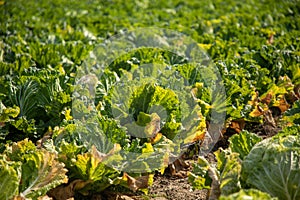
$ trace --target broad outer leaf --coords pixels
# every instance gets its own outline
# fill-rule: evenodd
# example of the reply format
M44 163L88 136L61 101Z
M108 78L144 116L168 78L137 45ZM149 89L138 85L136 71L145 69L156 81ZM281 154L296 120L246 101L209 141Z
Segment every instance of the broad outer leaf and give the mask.
M14 162L7 161L1 158L0 163L0 199L9 199L13 197L14 195L18 194L18 189L19 183L21 178L20 173L21 168L19 164Z
M56 159L56 155L45 150L40 151L36 152L27 157L25 162L22 166L22 183L19 187L23 189L21 192L21 196L28 198L36 198L40 196L45 195L47 191L59 185L68 181L66 174L67 170L64 168L64 164L57 161Z
M300 199L300 144L300 138L299 134L295 135L283 135L287 133L282 132L281 137L274 136L276 137L264 140L253 147L248 156L247 155L242 163L242 177L248 185L257 188L281 199Z

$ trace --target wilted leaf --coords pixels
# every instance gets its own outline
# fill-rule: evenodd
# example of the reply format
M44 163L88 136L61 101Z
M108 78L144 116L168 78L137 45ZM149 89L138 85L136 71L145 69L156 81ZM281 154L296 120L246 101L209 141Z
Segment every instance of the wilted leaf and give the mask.
M204 140L206 132L207 132L206 122L206 118L200 113L197 113L198 117L198 119L193 119L193 120L198 122L199 123L194 125L196 126L189 132L184 140L185 145L186 144L198 142L200 141L200 143Z
M277 98L279 99L275 102L274 102L273 106L278 107L280 109L281 113L282 113L288 110L290 106L287 102L284 96L283 95L279 95Z
M57 187L50 190L47 194L51 197L52 197L57 200L65 200L74 197L75 193L80 190L84 188L86 185L90 184L90 181L86 181L77 179L71 182L66 185L61 185Z
M266 94L264 98L261 99L261 102L265 104L269 105L272 99L272 95L273 94L270 93Z
M150 139L152 145L153 144L154 144L160 141L161 140L163 135L161 134L163 133L157 133L156 136Z
M135 192L140 189L144 189L148 187L149 185L149 181L150 175L142 176L135 178L134 178L130 176L126 173L124 171L123 180L127 181L127 185L131 190Z
M251 117L257 117L263 115L265 110L259 105L257 105L253 111L248 115Z
M245 125L245 120L243 119L238 119L236 120L232 120L230 124L229 123L229 128L230 128L234 130L238 133L239 133L244 129Z
M187 175L187 168L188 170L191 166L190 164L186 162L183 158L179 157L179 158L174 161L174 162L169 165L169 170L170 168L171 174L172 176L176 176L181 178L185 178Z
M159 132L161 128L160 127L160 119L159 115L155 114L157 113L153 113L149 116L151 116L151 121L146 125L145 130L146 136L151 138L155 138L156 136Z

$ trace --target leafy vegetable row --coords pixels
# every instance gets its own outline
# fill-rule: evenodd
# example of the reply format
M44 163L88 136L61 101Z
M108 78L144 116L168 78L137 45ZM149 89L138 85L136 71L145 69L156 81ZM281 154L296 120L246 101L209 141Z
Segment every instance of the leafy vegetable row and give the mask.
M183 121L197 116L195 129L182 136L182 145L203 141L210 122L212 109L226 111L226 122L220 139L226 138L232 132L240 134L231 138L229 150L216 151L217 163L216 167L201 158L190 177L195 187L213 187L222 193L221 198L236 198L240 195L276 196L281 199L298 199L295 179L278 180L283 177L297 177L299 173L298 130L300 101L299 33L300 22L298 1L262 1L254 0L243 2L233 0L208 2L204 1L128 1L124 3L120 1L41 1L19 0L15 1L0 1L0 65L0 150L1 154L0 171L2 179L0 189L1 199L18 198L37 198L47 193L59 199L62 192L70 188L68 196L87 195L93 192L100 192L113 185L124 186L134 191L146 188L152 182L153 168L148 166L151 160L155 160L157 164L154 169L163 173L172 157L165 152L173 147ZM108 66L97 81L92 109L74 100L74 92L85 88L76 88L76 79L85 62L93 56L90 52L107 39L128 30L150 26L165 28L185 33L196 41L199 47L206 51L220 74L225 87L226 99L218 98L212 103L213 94L203 74L197 73L196 66L188 63L181 57L156 49L138 49L120 57ZM125 91L115 85L120 79L140 76L161 70L161 66L172 68L170 74L165 70L157 80L143 85L131 84L132 95L122 109L116 108L114 100L120 97L118 90ZM261 139L250 133L241 130L250 129L257 123L273 127L274 132L262 134L269 137L277 133L277 129L292 126L273 138L257 143ZM124 110L129 111L138 126L146 127L141 131L147 138L134 137L136 127L130 123L130 118L124 114ZM185 95L188 91L193 95L193 103L198 104L197 110L184 113L189 100ZM155 63L153 71L141 70L131 75L131 69L140 69L146 63ZM128 169L142 168L149 173L123 173L119 168ZM261 179L257 180L258 174L276 185L266 185ZM166 84L173 84L184 92L177 93ZM180 74L181 79L170 80L173 72ZM271 164L279 162L287 165L276 167ZM130 158L128 152L140 154ZM270 194L265 194L249 188L255 188ZM117 112L120 117L117 121L114 117ZM257 156L265 152L262 160ZM249 170L249 165L258 167ZM227 170L234 167L233 171Z

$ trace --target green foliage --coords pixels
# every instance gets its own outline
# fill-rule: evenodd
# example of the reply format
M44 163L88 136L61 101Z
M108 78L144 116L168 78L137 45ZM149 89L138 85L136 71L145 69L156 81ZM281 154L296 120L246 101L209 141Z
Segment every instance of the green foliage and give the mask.
M240 187L240 180L241 164L238 153L233 153L219 149L215 154L217 161L216 167L214 164L209 164L205 158L199 158L198 163L195 164L192 173L189 174L189 180L194 188L197 189L211 188L214 184L218 183L217 188L213 188L216 190L220 190L221 194L228 195L239 191ZM211 192L216 192L215 190Z
M89 185L85 186L84 190L88 191L92 187L98 187L97 191L99 192L105 189L111 185L120 176L120 172L117 171L112 168L108 167L106 161L107 163L109 159L115 162L121 162L122 158L120 156L110 155L114 157L112 158L108 155L102 155L95 149L97 148L92 148L92 152L83 154L78 154L76 160L72 161L74 165L73 168L75 169L70 168L76 176L71 178L78 178L87 182ZM65 162L69 162L67 159Z
M13 196L17 195L19 190L18 188L20 180L21 180L21 172L20 174L21 168L19 163L12 162L5 160L5 157L1 156L0 167L0 171L2 182L1 180L0 189L2 192L1 191L0 198L3 199L9 199L13 198Z
M289 1L257 0L242 2L234 0L198 1L191 0L185 1L126 1L63 1L1 0L0 5L0 148L1 155L0 166L0 199L12 198L17 195L34 199L56 186L66 181L64 164L68 170L68 177L72 179L80 178L87 182L80 189L83 195L87 191L100 191L112 184L128 186L118 170L112 167L125 164L125 168L144 168L151 171L147 162L157 162L156 169L163 171L169 158L168 148L174 148L173 140L184 124L191 121L195 129L188 130L186 135L181 135L186 144L205 135L206 122L211 120L211 113L214 108L217 114L226 111L227 120L243 119L249 122L262 122L262 112L257 117L253 113L259 105L266 110L272 107L279 108L284 118L278 125L294 125L273 138L259 143L260 139L253 134L245 131L231 138L229 151L216 151L217 167L200 158L189 178L195 188L209 188L213 181L208 172L217 175L221 192L229 198L246 198L245 195L268 199L269 195L250 189L235 193L244 183L285 199L288 195L298 198L294 190L294 181L299 180L298 151L299 142L297 138L299 119L299 91L300 77L299 56L300 4L298 0ZM124 35L124 31L149 26L169 29L181 32L193 38L212 60L208 63L189 63L188 59L173 52L155 48L137 48L131 52L120 52L126 44L117 44L120 50L107 55L105 39L113 39L115 34ZM92 72L101 75L95 79L95 94L91 93L87 88L77 88L75 77L92 66L96 70ZM176 43L166 44L167 34L147 42L148 32L131 36L132 42L139 41L143 44L161 44L172 46ZM93 99L88 106L76 99L76 90L84 90L82 98L88 97ZM99 70L95 57L111 61L104 71ZM134 82L126 88L121 88L122 81L140 80L148 77L144 83ZM141 156L133 156L128 163L122 163L122 159L128 159L128 152L141 154ZM226 97L218 90L221 79L225 88ZM271 101L268 105L260 101L272 93ZM114 156L109 154L118 144L121 149ZM286 173L289 177L282 181L275 174ZM126 102L122 108L115 105L118 100ZM104 166L102 156L106 158L111 167ZM241 159L243 172L248 177L240 177ZM34 142L41 140L42 148L37 148ZM138 132L144 134L146 138L135 138ZM188 108L195 103L200 106L195 109ZM189 54L190 47L180 50ZM132 94L125 98L120 94ZM55 150L60 155L57 161ZM134 174L135 179L142 174ZM129 175L126 180L133 181ZM220 71L220 77L214 75ZM192 92L193 98L187 97Z
M299 126L294 126L286 128L277 135L271 138L260 141L258 137L248 132L243 132L238 135L231 138L231 142L229 150L219 150L215 152L217 162L216 165L208 163L204 158L200 158L198 163L194 167L193 172L189 174L189 178L194 188L202 189L205 188L212 188L214 181L220 182L217 188L221 191L221 199L244 199L248 196L256 199L263 198L259 195L266 196L266 198L275 197L279 199L295 199L299 198L298 188L300 171L299 160ZM253 188L259 190L261 191L252 190ZM213 190L211 193L215 193Z
M157 112L161 119L164 120L165 125L161 128L161 132L169 138L172 139L176 134L178 130L180 125L180 121L179 102L177 95L170 89L164 89L161 87L150 84L147 84L137 89L133 94L132 99L130 104L130 108L129 112L132 113L133 117L139 121L138 118L141 117L140 112L149 113ZM163 112L166 112L167 116L163 116L166 114ZM161 112L158 110L162 110ZM162 106L160 107L157 106Z
M229 148L230 148L232 152L236 152L239 153L239 157L243 160L245 156L247 156L254 145L262 140L262 139L255 134L247 132L248 131L243 131L237 135L232 136L229 140L230 142Z
M242 175L243 179L248 185L261 190L281 199L295 199L299 198L299 186L300 165L299 134L299 127L294 127L291 129L286 129L281 133L279 133L276 137L264 140L253 147L249 154L245 158L242 163L243 168Z
M262 192L258 190L254 189L243 189L238 192L227 196L220 196L220 200L246 200L250 199L257 200L261 199L270 200L275 200L278 198L271 197L268 193Z
M13 105L17 105L20 109L20 116L25 116L32 117L33 110L37 105L36 101L32 102L38 91L38 84L35 82L30 80L23 83L25 84L20 86L14 87L13 83L12 85L9 97L11 98L11 101Z
M248 109L247 102L251 97L251 91L258 90L264 94L267 85L278 81L279 77L287 74L296 84L299 79L299 71L297 50L299 46L295 38L299 24L297 7L291 2L280 2L274 6L272 2L265 3L251 2L244 4L230 0L225 3L221 1L200 3L192 1L184 2L153 3L145 2L137 3L129 1L125 7L119 7L119 0L114 3L118 6L113 6L106 2L75 2L68 4L62 1L52 2L50 6L41 2L37 5L29 1L11 2L6 2L1 6L4 16L16 12L19 16L3 17L1 25L3 42L1 44L1 63L2 75L26 75L33 67L42 69L50 67L58 69L61 64L68 76L88 56L88 52L93 48L95 41L101 41L124 28L130 29L139 26L151 26L166 27L183 32L193 37L209 54L214 60L222 74L227 90L227 114L233 117L247 117ZM120 73L120 68L128 70L138 63L140 64L154 62L174 64L183 64L187 62L166 53L162 54L152 49L147 53L143 50L138 50L127 55L112 64L111 69ZM189 66L184 66L181 71L191 83L199 80L199 74L192 75L193 70L188 70ZM146 16L141 15L140 9L147 10L152 14ZM231 88L236 86L242 88L234 93L229 92ZM254 17L247 11L256 10ZM201 20L196 17L201 12ZM231 10L224 5L230 5ZM130 13L130 17L126 16Z
M201 189L209 189L211 185L211 179L210 179L208 174L209 164L207 160L201 157L198 160L197 164L193 166L193 172L189 173L188 180L194 188Z
M239 154L235 153L232 153L220 150L216 152L215 153L217 160L217 168L219 172L220 170L220 189L222 194L227 195L231 194L239 190L240 188L240 183L239 178L240 180L241 164L239 158Z
M1 195L6 198L10 198L19 196L25 198L32 199L36 199L41 196L45 195L47 191L59 185L68 181L66 174L67 170L64 168L64 164L60 163L57 159L57 154L53 152L49 152L43 149L37 149L35 145L30 141L24 140L17 143L13 143L10 147L8 145L6 151L0 156L4 159L1 162L1 169L0 173L4 176L0 176L4 179L1 182L6 186L2 185L1 188L6 187L8 188Z
M5 106L1 101L0 103L0 114L1 112L0 122L4 123L10 121L10 118L15 118L19 115L20 111L20 108L16 106L15 105L12 109L11 107L7 108Z
M288 122L290 122L294 124L298 124L299 126L300 122L300 100L296 101L298 102L295 102L294 106L285 113L284 121L285 119Z

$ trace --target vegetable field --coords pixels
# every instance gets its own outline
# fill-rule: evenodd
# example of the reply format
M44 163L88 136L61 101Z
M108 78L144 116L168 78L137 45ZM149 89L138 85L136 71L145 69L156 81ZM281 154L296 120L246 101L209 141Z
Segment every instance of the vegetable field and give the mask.
M254 0L244 1L232 0L220 1L174 0L168 1L72 0L68 1L58 0L0 0L0 200L47 199L59 200L74 199L116 199L219 199L223 200L240 199L259 199L300 200L300 2L296 0Z

